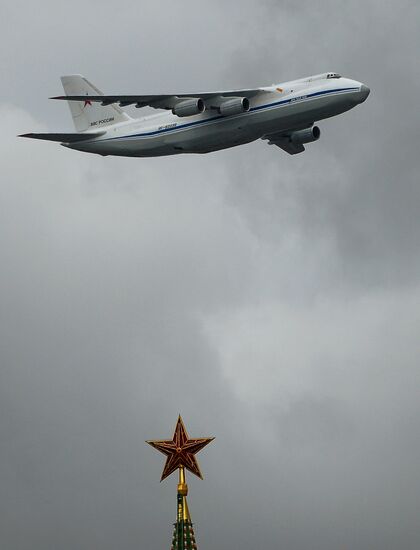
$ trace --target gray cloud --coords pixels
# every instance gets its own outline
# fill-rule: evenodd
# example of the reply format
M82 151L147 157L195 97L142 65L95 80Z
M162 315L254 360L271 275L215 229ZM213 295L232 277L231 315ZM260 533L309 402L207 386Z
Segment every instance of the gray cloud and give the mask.
M8 80L0 95L2 174L0 209L0 321L1 547L22 550L169 547L175 512L175 479L159 484L162 458L144 444L146 438L169 436L180 411L192 436L215 435L217 440L199 456L206 481L190 479L190 502L200 548L274 546L289 548L418 549L418 446L419 200L416 151L418 70L416 66L418 6L414 3L348 2L339 7L332 2L194 2L148 4L96 2L62 5L45 0L35 5L7 4L2 11L0 61ZM70 72L82 72L106 91L219 88L269 83L332 69L367 83L373 91L367 103L342 116L322 123L323 137L295 159L261 142L207 156L142 160L98 158L69 151L52 144L16 141L17 132L71 128L66 109L45 99L60 90L58 76Z

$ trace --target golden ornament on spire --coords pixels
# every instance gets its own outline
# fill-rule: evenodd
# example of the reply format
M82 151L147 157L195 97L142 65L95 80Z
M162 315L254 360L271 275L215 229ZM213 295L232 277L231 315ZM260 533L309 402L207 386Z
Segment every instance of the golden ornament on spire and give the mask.
M167 457L161 478L161 481L167 477L176 470L185 468L203 480L203 478L195 455L215 438L206 438L190 439L187 432L184 424L180 415L179 415L172 440L145 441L150 445L162 453Z

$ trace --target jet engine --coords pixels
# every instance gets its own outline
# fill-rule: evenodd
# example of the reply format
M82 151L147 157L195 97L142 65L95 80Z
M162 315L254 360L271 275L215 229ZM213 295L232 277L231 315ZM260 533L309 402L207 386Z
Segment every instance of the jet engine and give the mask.
M295 131L291 133L289 138L292 143L298 144L302 144L317 141L320 137L320 130L318 126L313 126L313 127Z
M176 103L172 110L173 114L177 115L179 117L185 117L195 115L204 112L205 108L205 104L202 98L192 98L190 99L182 100Z
M221 115L233 115L238 114L249 111L250 106L248 98L244 97L235 97L222 102L218 108Z

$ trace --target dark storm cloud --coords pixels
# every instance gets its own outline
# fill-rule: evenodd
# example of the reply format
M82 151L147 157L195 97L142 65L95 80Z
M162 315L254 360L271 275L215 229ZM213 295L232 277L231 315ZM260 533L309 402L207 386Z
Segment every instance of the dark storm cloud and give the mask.
M287 238L288 227L305 241L321 240L331 247L332 263L337 253L339 281L350 279L358 284L392 284L399 281L417 283L419 270L420 220L418 213L420 190L415 159L419 136L417 111L418 71L414 64L415 56L409 54L418 48L414 23L420 14L417 4L406 2L396 26L394 7L391 3L368 2L349 2L334 11L335 2L295 3L269 3L262 16L266 23L264 33L255 33L249 49L234 57L234 65L256 81L267 78L266 71L274 73L279 61L270 51L285 52L290 56L293 75L310 73L315 62L321 71L334 69L367 83L372 89L371 100L357 110L332 121L321 123L323 132L321 149L309 148L304 162L292 160L286 167L279 166L274 152L261 145L259 152L254 147L238 172L233 160L231 171L233 183L228 192L229 199L240 207L253 230L262 238L276 241ZM266 171L261 175L255 155L264 155ZM283 25L285 16L296 25ZM329 7L332 14L324 17ZM406 120L411 111L413 118Z
M416 66L418 6L414 3L363 2L247 2L181 3L95 2L7 4L2 11L0 60L8 82L0 94L2 181L0 188L1 314L0 427L1 547L22 550L169 547L174 510L175 479L159 485L162 458L144 444L144 439L169 436L180 411L192 436L216 435L216 441L199 456L206 481L190 479L190 501L200 549L267 546L290 548L418 549L418 445L419 219L417 143ZM332 69L367 83L373 90L368 102L341 117L322 122L322 139L294 158L261 142L207 156L149 160L98 158L69 151L52 144L17 141L14 135L29 130L72 128L65 107L43 99L60 92L59 74L81 72L106 91L149 92L261 85Z

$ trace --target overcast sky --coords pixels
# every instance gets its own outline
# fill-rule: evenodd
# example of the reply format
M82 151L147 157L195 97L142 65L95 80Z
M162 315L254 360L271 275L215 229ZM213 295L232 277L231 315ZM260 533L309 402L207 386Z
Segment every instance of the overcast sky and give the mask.
M200 550L275 548L290 550L418 550L420 546L419 334L420 330L419 33L420 4L414 0L330 0L154 1L42 1L1 3L0 60L3 78L0 94L0 258L0 547L5 550L169 550L176 510L176 477L159 482L165 458L143 443L147 439L171 437L178 413L182 413L189 435L217 437L198 457L205 480L190 479L190 506ZM263 85L332 70L366 83L372 91L368 101L342 116L321 122L322 138L294 158L262 141L218 153L150 159L103 158L65 149L56 144L16 139L16 134L32 131L73 131L67 105L46 99L61 92L59 75L81 72L107 93L157 93Z

